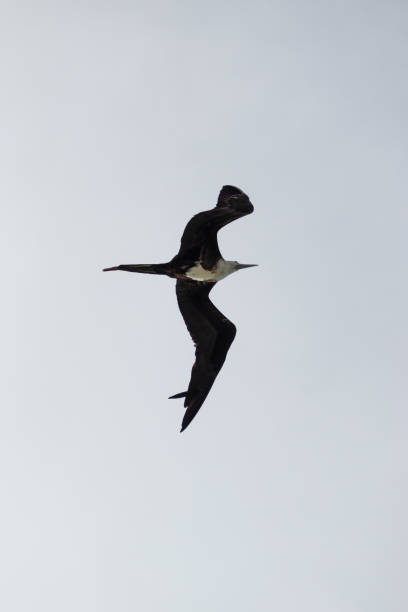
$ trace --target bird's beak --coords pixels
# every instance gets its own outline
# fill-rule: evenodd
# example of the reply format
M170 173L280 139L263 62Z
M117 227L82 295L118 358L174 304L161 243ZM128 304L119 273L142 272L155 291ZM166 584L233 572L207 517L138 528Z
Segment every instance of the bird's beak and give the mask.
M237 270L238 269L242 269L251 267L255 267L259 265L257 264L238 264Z

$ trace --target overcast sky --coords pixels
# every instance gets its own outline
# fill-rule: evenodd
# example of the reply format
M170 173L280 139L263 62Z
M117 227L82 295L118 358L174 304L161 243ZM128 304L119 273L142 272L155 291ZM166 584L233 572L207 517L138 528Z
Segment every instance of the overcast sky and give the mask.
M1 608L8 612L310 612L405 612L408 608L407 376L407 210L408 6L403 0L203 2L171 1L4 1L1 6L2 86L1 198L3 205L2 305L4 382L0 434L1 504ZM186 388L195 351L177 307L171 278L102 272L101 268L122 263L164 262L176 253L184 225L195 212L213 207L222 184L236 184L249 194L256 211L219 232L224 257L260 266L231 275L213 290L212 300L239 328L223 369L199 415L181 436L182 402L166 398Z

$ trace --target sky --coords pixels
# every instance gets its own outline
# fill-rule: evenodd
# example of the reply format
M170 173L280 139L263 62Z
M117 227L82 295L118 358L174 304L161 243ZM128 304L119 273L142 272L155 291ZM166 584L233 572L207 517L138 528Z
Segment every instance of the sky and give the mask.
M402 612L408 609L407 559L407 282L408 5L401 1L206 1L29 2L5 0L0 9L1 70L2 332L3 337L0 439L1 503L0 604L8 612L134 612L248 612ZM249 194L256 211L219 232L219 242L224 258L260 265L225 278L212 292L213 303L239 328L226 362L199 415L181 435L182 401L166 399L187 387L195 350L177 308L173 280L163 277L100 272L106 266L167 261L177 252L183 227L193 214L212 207L223 184L235 184Z

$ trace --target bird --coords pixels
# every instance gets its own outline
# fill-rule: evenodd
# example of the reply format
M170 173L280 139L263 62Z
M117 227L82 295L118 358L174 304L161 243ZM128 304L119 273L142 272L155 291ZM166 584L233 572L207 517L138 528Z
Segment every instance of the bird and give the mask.
M217 233L221 228L237 219L252 213L255 209L248 196L240 188L230 185L226 185L220 190L216 206L193 216L186 226L182 235L179 252L168 262L156 264L125 264L103 269L103 271L122 271L162 275L176 279L176 295L179 309L195 346L195 361L192 368L190 381L187 390L173 395L168 399L184 398L185 411L181 427L181 433L185 430L197 414L211 389L215 380L225 361L227 354L236 334L236 326L216 308L208 296L218 281L239 270L256 266L258 264L246 264L225 260L222 256L218 246Z

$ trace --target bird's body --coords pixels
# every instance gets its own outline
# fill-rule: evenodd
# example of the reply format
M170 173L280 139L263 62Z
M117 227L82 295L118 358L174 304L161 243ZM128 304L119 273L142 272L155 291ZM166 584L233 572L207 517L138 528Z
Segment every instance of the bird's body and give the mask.
M103 271L118 270L142 273L166 275L177 279L176 290L178 304L184 320L196 347L196 358L192 371L188 391L177 394L171 398L184 397L186 410L183 420L181 432L187 427L202 405L210 390L225 360L227 353L236 333L236 327L209 301L209 293L218 281L236 271L253 265L224 260L218 248L217 233L220 228L236 219L253 212L253 207L247 195L234 186L225 186L221 189L216 207L210 210L199 213L190 220L184 231L179 252L170 262L161 264L131 264L107 268Z
M185 275L188 279L200 282L217 282L223 279L230 274L237 270L235 266L237 262L227 261L222 258L220 258L212 269L208 270L203 267L200 261L195 262L193 266L186 270Z

